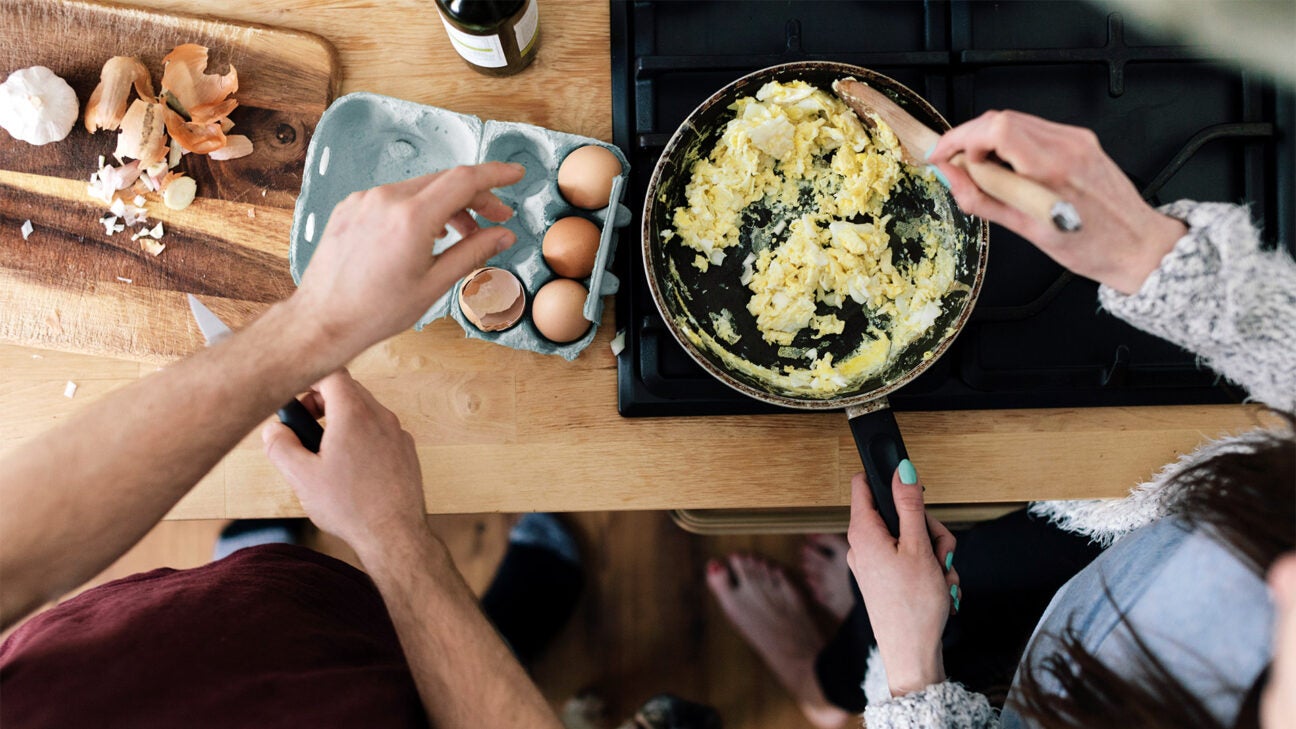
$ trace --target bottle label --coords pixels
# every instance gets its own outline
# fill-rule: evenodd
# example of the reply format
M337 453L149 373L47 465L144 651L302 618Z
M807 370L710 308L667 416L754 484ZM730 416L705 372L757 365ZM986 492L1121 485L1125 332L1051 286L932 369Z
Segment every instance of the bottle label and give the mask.
M505 67L507 62L500 37L496 34L488 35L472 35L456 28L442 16L443 23L453 46L460 56L469 62L478 66L490 68Z
M525 12L515 25L514 29L520 54L525 55L536 38L538 30L538 11L537 0L528 0Z

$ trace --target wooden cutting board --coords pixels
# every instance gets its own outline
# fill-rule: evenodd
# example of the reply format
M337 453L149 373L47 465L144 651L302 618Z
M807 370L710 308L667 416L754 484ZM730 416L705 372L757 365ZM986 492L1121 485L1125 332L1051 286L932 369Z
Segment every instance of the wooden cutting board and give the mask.
M0 77L27 66L44 65L63 77L77 93L83 111L104 62L113 55L138 56L153 73L155 88L161 77L161 60L174 46L192 41L210 48L209 71L222 72L232 63L239 75L234 132L250 136L255 148L252 156L222 162L187 154L178 168L198 181L198 199L184 211L168 211L155 194L146 195L150 221L164 223L166 250L157 258L141 250L128 231L109 236L98 222L107 207L85 194L99 155L109 157L116 144L116 132L87 133L80 119L67 139L35 148L0 131L0 341L47 348L160 362L170 361L203 345L202 337L192 322L184 294L195 293L235 328L294 289L286 262L292 211L300 187L307 145L320 116L338 92L341 70L333 46L318 36L292 30L157 13L118 5L50 0L5 0L0 16ZM29 219L35 231L24 241L19 228Z

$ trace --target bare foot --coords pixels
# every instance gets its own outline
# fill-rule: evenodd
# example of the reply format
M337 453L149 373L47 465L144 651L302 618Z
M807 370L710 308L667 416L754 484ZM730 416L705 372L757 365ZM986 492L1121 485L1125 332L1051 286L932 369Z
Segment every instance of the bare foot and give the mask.
M843 536L830 534L809 535L802 549L802 570L811 593L817 602L839 621L843 622L856 603L850 584L851 576L847 560L849 545Z
M851 718L851 714L829 703L818 684L814 671L814 659L826 643L801 596L788 580L782 569L758 558L744 555L730 555L726 564L711 559L707 567L707 582L726 616L794 698L810 722L821 729L835 729L842 726Z

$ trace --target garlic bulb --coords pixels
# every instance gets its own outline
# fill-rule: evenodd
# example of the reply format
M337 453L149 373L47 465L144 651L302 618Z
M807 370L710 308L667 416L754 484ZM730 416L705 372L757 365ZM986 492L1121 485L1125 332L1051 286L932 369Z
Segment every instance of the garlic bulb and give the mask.
M73 89L61 78L44 66L35 66L13 72L0 86L0 126L15 138L37 146L64 139L69 133L79 114L79 103Z

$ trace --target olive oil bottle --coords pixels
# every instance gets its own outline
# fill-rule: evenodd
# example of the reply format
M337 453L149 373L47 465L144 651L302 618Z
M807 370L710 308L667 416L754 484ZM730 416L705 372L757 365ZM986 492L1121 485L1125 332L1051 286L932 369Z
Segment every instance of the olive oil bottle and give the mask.
M461 57L476 71L493 76L507 76L521 71L534 60L539 42L539 29L537 0L435 0L452 45Z

